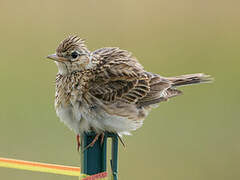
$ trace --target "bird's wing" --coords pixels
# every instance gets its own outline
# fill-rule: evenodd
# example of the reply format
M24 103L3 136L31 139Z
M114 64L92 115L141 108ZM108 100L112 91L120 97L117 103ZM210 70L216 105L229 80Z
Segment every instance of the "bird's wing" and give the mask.
M122 50L118 48L103 48L93 52L93 55L99 62L95 77L91 82L89 91L92 95L101 100L105 102L113 103L117 101L121 101L126 103L135 104L147 102L152 102L160 97L163 90L170 87L169 81L163 80L160 76L149 73L145 71L140 63L128 51Z
M92 95L106 102L123 101L127 103L132 103L137 102L137 100L145 96L149 91L149 79L144 73L143 67L139 63L128 51L122 50L118 48L103 48L98 50L94 51L93 55L98 61L98 69L96 72L94 80L91 83L89 91Z

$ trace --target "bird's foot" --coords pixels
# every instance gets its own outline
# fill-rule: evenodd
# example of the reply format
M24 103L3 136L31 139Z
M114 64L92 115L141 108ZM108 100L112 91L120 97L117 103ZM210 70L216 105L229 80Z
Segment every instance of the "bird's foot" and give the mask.
M97 134L96 135L91 143L87 145L84 149L85 150L89 148L89 147L93 147L96 142L99 138L99 136L101 136L100 143L102 147L104 140L104 133L99 133Z

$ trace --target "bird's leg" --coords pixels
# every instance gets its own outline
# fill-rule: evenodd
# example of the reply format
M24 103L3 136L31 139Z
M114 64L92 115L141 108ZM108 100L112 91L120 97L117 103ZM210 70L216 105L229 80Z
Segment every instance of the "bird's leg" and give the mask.
M104 140L104 138L105 134L103 133L101 133L101 137L100 144L102 147Z
M77 134L76 139L77 137L77 147L78 153L81 145L80 134Z

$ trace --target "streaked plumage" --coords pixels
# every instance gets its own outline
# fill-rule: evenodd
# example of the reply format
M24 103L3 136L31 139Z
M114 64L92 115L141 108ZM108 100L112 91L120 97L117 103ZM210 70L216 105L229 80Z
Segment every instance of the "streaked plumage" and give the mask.
M85 45L83 40L76 36L70 36L60 43L55 54L47 57L56 61L59 71L56 80L56 87L55 106L57 114L62 121L77 134L93 130L97 133L101 133L107 131L117 133L120 135L124 134L128 134L142 126L143 122L149 111L159 103L173 97L181 94L181 91L176 89L177 86L206 82L211 81L210 77L201 73L168 78L152 73L145 71L143 67L133 55L128 51L110 47L103 48L90 52Z

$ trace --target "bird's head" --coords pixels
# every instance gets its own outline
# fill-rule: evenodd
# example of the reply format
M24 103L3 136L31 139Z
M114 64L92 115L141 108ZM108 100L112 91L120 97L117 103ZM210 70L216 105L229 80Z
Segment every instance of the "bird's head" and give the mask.
M90 53L84 43L84 40L80 39L80 37L76 36L69 36L60 43L56 50L56 53L48 56L46 57L48 58L55 61L58 67L60 75L61 74L67 74L77 70L83 70L87 68L90 62Z

